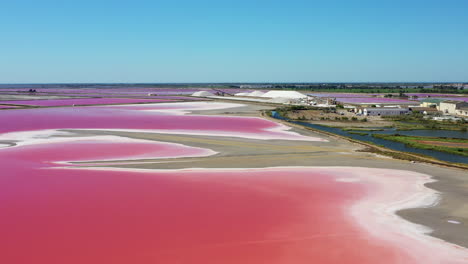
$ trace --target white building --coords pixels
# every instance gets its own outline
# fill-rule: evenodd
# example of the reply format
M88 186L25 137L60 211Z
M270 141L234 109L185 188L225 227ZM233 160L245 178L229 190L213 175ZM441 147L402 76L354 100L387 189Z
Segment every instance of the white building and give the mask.
M394 108L386 107L383 107L379 108L363 108L362 110L362 114L366 116L393 116L404 115L409 113L409 109L407 108Z
M463 115L464 112L467 112L462 109L466 109L467 106L468 108L468 103L462 101L446 100L448 101L444 101L440 102L439 107L439 111L443 112L445 114L456 115L460 113Z

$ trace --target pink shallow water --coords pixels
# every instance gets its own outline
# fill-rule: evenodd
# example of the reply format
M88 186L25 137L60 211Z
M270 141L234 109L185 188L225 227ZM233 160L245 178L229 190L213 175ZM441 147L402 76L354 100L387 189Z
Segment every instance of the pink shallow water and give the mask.
M361 93L309 93L308 95L312 96L321 97L332 97L349 98L362 98L369 97L373 96L371 94Z
M0 234L0 261L11 264L28 263L46 264L101 263L201 263L205 264L230 263L322 263L371 264L418 263L410 250L370 233L356 222L348 209L366 197L370 190L379 187L367 182L353 183L337 181L347 169L337 170L306 168L279 168L232 170L221 169L205 170L143 171L101 169L74 169L69 165L56 165L57 161L127 159L136 154L145 155L158 149L158 143L110 142L87 139L76 142L39 144L0 149L0 164L3 173L0 177ZM173 154L184 147L172 148L166 144L165 149ZM462 263L447 257L443 263ZM154 158L160 156L154 152Z
M447 100L460 101L464 102L468 102L468 97L431 97L434 99ZM419 98L417 99L422 100L426 99L428 98Z
M58 137L33 139L17 134L17 139L26 138L20 146L0 148L0 263L16 264L31 263L41 264L162 263L251 263L294 264L299 263L400 264L413 263L467 263L468 259L439 253L452 250L407 236L407 228L396 229L392 217L375 219L374 213L377 206L391 203L405 195L411 197L414 175L399 171L355 168L280 168L246 169L122 170L107 168L82 168L69 163L75 161L97 161L189 157L201 157L215 154L209 150L173 144L106 136L79 138ZM203 103L32 109L0 112L0 138L5 137L3 133L56 128L119 128L158 129L190 133L211 132L268 138L303 139L299 136L281 131L275 123L258 118L203 116L143 111L148 110L197 110L223 105ZM395 183L390 179L402 179ZM426 252L433 252L428 258Z
M455 94L449 94L433 93L404 93L409 96L427 97L452 97L457 95Z
M4 101L0 102L0 103L9 104L25 105L36 106L60 106L83 105L88 105L111 104L124 104L141 103L162 102L166 102L171 100L155 99L144 99L122 98L84 98L80 99L61 99L39 100L24 100Z
M78 88L74 89L66 88L35 88L37 92L44 93L73 93L78 94L82 93L84 94L88 93L107 94L126 94L145 95L149 93L170 94L191 94L201 89L181 89L149 88L135 88L129 87L127 88ZM30 88L17 88L19 89L11 88L1 88L0 92L20 92L27 93Z
M107 98L119 97L122 98L122 97L134 99L134 98L139 99L160 99L175 100L196 101L206 101L206 99L186 96L163 96L165 95L159 96L153 96L133 95L113 95L87 94L63 94L61 95L68 96L91 96L89 97L96 96L104 96Z
M264 119L249 117L233 117L189 115L172 115L160 112L153 112L148 110L175 110L189 106L191 104L177 104L161 104L126 106L88 107L28 109L17 111L0 111L0 122L4 125L0 126L0 133L23 131L51 129L94 129L147 130L163 133L172 133L235 136L251 138L268 139L320 140L321 139L302 136L298 134L286 131L281 131L284 127L276 123ZM195 101L192 105L196 111L198 106L222 105L224 104L197 104Z
M398 99L386 98L367 98L363 97L363 98L344 97L342 98L336 98L337 101L344 103L377 103L375 104L382 103L406 103L404 104L413 103L418 104L418 102L407 100Z
M4 105L0 105L0 109L4 109L17 108L17 106L12 106Z
M207 88L147 88L127 87L125 88L77 88L73 89L67 88L35 88L38 93L42 93L81 94L109 94L132 95L146 95L149 93L154 93L160 95L190 95L197 91L208 90L213 92L217 92ZM29 88L0 88L0 92L20 92L24 94L28 92ZM251 92L251 90L240 89L232 88L227 89L218 89L225 92L233 94L240 92Z

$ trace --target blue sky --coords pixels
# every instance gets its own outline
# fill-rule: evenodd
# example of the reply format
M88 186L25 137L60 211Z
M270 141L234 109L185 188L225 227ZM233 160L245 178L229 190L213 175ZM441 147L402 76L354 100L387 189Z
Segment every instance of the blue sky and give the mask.
M145 1L53 0L31 1L16 0L0 2L0 83L118 82L344 82L377 81L468 81L468 0L378 0L268 1L258 0L212 1L208 0L196 1Z

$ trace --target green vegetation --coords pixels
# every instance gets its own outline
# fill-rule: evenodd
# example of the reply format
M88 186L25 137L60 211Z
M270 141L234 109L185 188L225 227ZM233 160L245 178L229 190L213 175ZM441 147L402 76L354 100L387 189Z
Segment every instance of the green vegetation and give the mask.
M464 120L454 121L446 120L448 121L438 121L426 119L424 115L420 113L411 113L413 114L398 116L391 116L381 117L390 121L394 121L394 127L398 130L418 130L422 129L435 130L459 130L466 131L468 126L468 122Z
M344 84L334 83L329 83L327 84L303 84L299 85L295 84L275 84L271 87L274 89L289 90L295 90L323 92L357 93L379 93L396 94L403 95L406 93L433 93L456 94L468 94L468 90L460 89L456 87L442 84L438 85L434 85L432 89L426 88L421 84L417 85L409 84L409 88L404 84L395 86L394 84L383 84L385 83L378 84L378 86L366 83L358 84L353 82L352 86Z
M390 135L376 134L371 135L374 137L403 143L408 146L422 149L433 150L455 154L459 155L468 156L468 147L453 146L455 147L449 146L442 146L420 142L421 141L442 142L457 143L461 143L468 144L468 140L464 139L443 138L425 137L407 136L396 134Z

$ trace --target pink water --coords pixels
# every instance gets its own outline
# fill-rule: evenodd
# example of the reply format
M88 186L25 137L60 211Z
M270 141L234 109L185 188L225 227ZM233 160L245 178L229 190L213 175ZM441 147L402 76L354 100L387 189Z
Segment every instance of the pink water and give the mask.
M17 106L12 106L4 105L0 105L0 109L4 109L17 108Z
M349 98L360 98L369 97L373 96L371 94L363 93L309 93L308 95L312 96L321 97L332 97Z
M72 169L54 163L58 161L124 159L140 154L149 157L148 153L158 149L158 143L115 143L85 140L76 142L28 145L0 150L0 166L4 169L0 181L0 233L0 261L11 264L22 263L52 264L57 263L205 263L348 263L352 264L381 263L419 263L411 253L399 245L370 234L358 224L349 213L349 208L366 197L369 189L380 187L367 183L349 183L336 181L347 170L304 169L282 168L238 170L127 171ZM174 156L180 150L165 146ZM447 263L463 263L447 259ZM155 152L154 158L160 156Z
M358 98L348 97L344 97L342 98L336 98L337 101L344 103L377 103L375 104L382 103L405 103L403 104L413 103L418 104L419 102L407 100L398 99L386 98L372 98L368 97Z
M190 134L235 136L253 138L278 139L313 140L320 140L281 130L283 127L274 122L263 119L250 117L240 117L177 115L147 111L152 109L157 110L173 109L184 104L154 104L147 105L104 107L85 107L59 108L26 109L19 111L1 111L0 116L0 133L19 131L41 130L48 129L94 129L147 130L163 133L183 133Z
M163 94L154 96L156 95L138 94L140 93L134 94L110 94L106 93L102 94L98 93L67 93L59 92L55 93L45 92L37 92L33 94L38 98L35 100L42 100L41 96L61 96L72 97L70 96L79 97L89 97L94 98L98 97L113 98L121 98L144 99L161 99L188 100L192 101L203 100L207 99L188 96L166 95ZM3 94L14 95L29 95L22 92L6 92ZM0 94L2 94L1 91L0 89ZM10 100L15 100L14 98ZM9 100L11 99L6 99Z
M215 91L208 88L147 88L129 87L123 88L74 88L33 88L39 93L58 93L62 94L71 93L78 94L82 93L84 94L88 93L103 94L110 94L133 95L146 95L149 93L154 93L160 95L190 95L198 91L206 90L210 91L215 92ZM0 88L0 92L17 92L28 93L29 88ZM225 92L233 94L240 92L251 92L251 90L231 88L226 89L218 89Z
M352 168L285 168L239 169L131 170L81 168L68 163L74 161L90 161L192 157L201 157L214 154L208 150L167 143L99 136L83 138L30 139L15 147L0 148L0 263L16 264L31 263L39 264L164 263L198 263L202 264L235 263L268 263L277 264L316 263L383 264L406 263L467 263L467 258L453 254L454 249L426 242L407 235L408 229L399 229L389 220L374 215L375 208L412 195L411 188L418 176L399 171ZM204 108L208 104L173 104L175 105L90 107L21 110L0 112L0 133L59 128L131 128L176 131L184 130L188 133L213 132L268 138L281 136L290 139L298 139L302 137L279 130L278 124L258 118L203 116L187 116L162 112L147 112L148 108L170 110Z
M458 97L433 97L433 99L447 100L460 101L464 102L468 102L468 97L464 97L460 96ZM426 99L428 98L419 98L417 99L422 100Z
M456 94L451 94L433 93L404 93L409 96L427 97L448 97L459 96Z
M111 104L126 104L139 103L162 102L166 102L171 100L155 99L144 99L122 98L82 98L78 99L61 99L39 100L23 100L5 101L1 101L0 103L9 104L25 105L34 106L60 106L83 105L88 105Z

